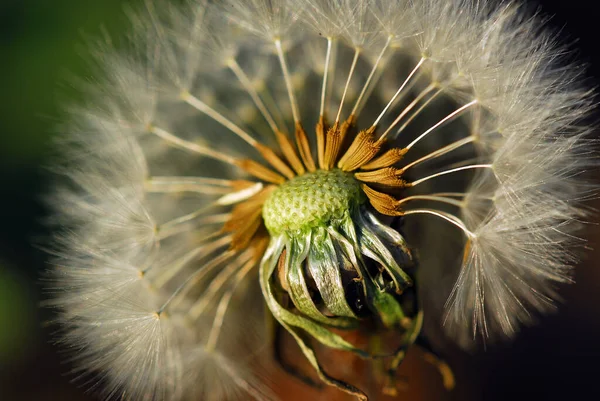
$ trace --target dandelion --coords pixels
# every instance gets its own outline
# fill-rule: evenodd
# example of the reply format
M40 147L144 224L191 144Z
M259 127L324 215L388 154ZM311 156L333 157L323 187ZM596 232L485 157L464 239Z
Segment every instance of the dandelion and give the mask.
M264 358L256 358L272 339L262 327L271 319L278 332L291 335L322 381L365 400L367 396L354 384L328 375L315 350L322 346L386 362L388 377L377 378L386 392L395 394L395 372L406 352L420 337L425 315L436 316L436 306L443 305L444 314L434 321L461 345L510 336L540 313L554 308L557 284L569 282L579 240L574 233L585 214L579 203L591 192L581 175L592 162L581 121L592 107L590 92L579 84L582 69L568 62L568 53L536 17L517 4L462 0L229 0L222 2L188 0L179 5L147 3L147 10L132 17L133 27L128 47L117 51L110 42L97 47L102 77L84 85L88 101L71 109L72 120L60 145L66 149L59 171L71 181L55 192L56 221L64 227L56 238L53 290L65 331L63 342L72 349L78 376L99 382L107 397L137 400L174 400L273 399L263 378L256 375ZM359 331L374 339L366 349L352 343L344 333ZM440 367L449 388L453 381L443 361L431 360Z

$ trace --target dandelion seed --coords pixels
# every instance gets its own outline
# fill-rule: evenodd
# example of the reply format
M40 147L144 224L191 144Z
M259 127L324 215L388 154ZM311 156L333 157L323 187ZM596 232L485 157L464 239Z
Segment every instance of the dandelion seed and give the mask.
M135 400L174 400L273 399L267 385L256 375L264 358L257 357L270 337L262 327L272 318L276 327L292 336L322 381L366 401L367 397L357 384L330 375L315 351L319 346L346 351L367 359L384 359L388 376L376 378L385 392L396 394L395 374L407 351L423 333L424 315L433 316L460 345L511 336L538 313L554 308L557 284L570 281L570 268L576 263L577 225L585 215L580 203L593 190L580 175L594 163L580 122L593 105L590 92L578 84L581 71L566 62L566 53L535 17L513 4L463 0L259 0L214 2L187 0L183 5L147 4L147 10L133 18L132 47L121 52L105 46L97 54L106 76L88 88L88 103L72 109L72 124L60 146L67 149L60 170L71 180L53 196L57 222L65 228L56 237L51 304L58 308L65 331L63 342L73 348L79 376L98 375L106 396ZM359 331L379 340L379 348L360 348L343 333ZM438 367L448 388L454 385L448 365L428 355L427 360ZM447 296L443 317L436 314L434 293ZM433 310L422 310L430 296Z

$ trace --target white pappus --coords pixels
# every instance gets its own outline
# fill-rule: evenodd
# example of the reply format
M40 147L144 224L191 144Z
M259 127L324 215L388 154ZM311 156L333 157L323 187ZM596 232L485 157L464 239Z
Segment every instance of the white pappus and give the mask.
M581 203L595 192L583 175L596 162L582 122L593 106L592 92L582 84L583 70L537 16L513 2L457 0L187 0L175 3L148 1L144 10L131 16L132 30L126 46L98 45L94 50L99 76L82 86L87 100L69 109L71 119L57 145L62 160L54 168L65 177L51 198L57 229L49 288L64 331L61 342L71 350L80 376L92 380L108 397L136 400L173 400L274 399L266 377L260 375L270 339L266 322L293 337L321 380L365 400L368 396L354 384L330 376L314 351L319 347L339 349L373 359L389 357L388 377L377 378L386 393L395 394L394 374L406 350L435 325L465 348L482 339L509 337L539 314L555 307L558 283L569 282L582 241L575 234L587 214ZM343 335L352 331L397 339L376 349L361 349Z

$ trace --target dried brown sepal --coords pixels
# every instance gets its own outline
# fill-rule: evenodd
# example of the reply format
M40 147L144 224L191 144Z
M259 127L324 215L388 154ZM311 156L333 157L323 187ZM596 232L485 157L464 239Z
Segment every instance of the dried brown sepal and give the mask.
M275 184L281 184L285 182L286 178L270 169L255 161L250 159L236 160L236 165L251 175L264 181Z
M354 174L355 178L362 182L366 182L383 186L397 188L404 188L409 185L404 180L400 178L399 170L392 167L388 167L372 171L356 173Z
M292 179L295 175L294 171L282 160L275 153L270 147L257 143L255 146L258 151L268 163L275 168L278 172L282 174L289 179Z
M268 247L270 241L270 237L266 228L263 223L252 238L250 243L249 248L253 250L253 254L252 259L255 263L259 263L263 257Z
M356 118L352 115L340 125L337 121L327 132L325 143L324 169L330 170L335 166L345 142L349 130L354 124Z
M325 125L325 121L324 116L320 116L319 121L316 126L315 131L316 129L317 149L317 159L320 170L325 168L324 162L325 144L326 137L325 130L326 132Z
M294 145L287 135L278 131L276 133L276 137L283 154L288 162L291 166L297 175L303 175L306 171L303 164L295 150Z
M359 168L363 165L368 162L380 151L382 145L383 144L376 140L374 135L375 131L375 127L370 127L369 129L360 131L357 135L348 149L338 162L338 167L345 171L353 171Z
M245 222L245 220L254 215L258 211L262 213L262 206L266 200L277 187L272 185L263 189L257 194L243 202L238 204L232 209L230 217L225 223L222 229L222 232L232 232L238 230Z
M241 250L246 249L252 240L254 240L256 235L261 232L261 227L267 237L262 217L262 207L265 201L276 187L274 186L269 186L257 194L246 201L235 206L232 211L229 220L224 224L222 232L233 232L230 248L234 250Z
M233 209L230 217L225 223L222 228L222 232L234 232L240 229L244 225L246 224L249 219L257 213L257 211L261 211L261 206L255 204L243 203L238 205Z
M403 148L392 148L387 151L380 156L369 162L361 166L361 170L374 170L378 169L392 166L403 159L405 154L407 153L407 150Z
M323 162L324 166L322 168L326 170L331 170L334 165L342 145L342 139L341 133L339 129L339 126L336 122L327 132L326 136L324 158Z
M400 202L395 198L388 194L377 191L365 184L364 183L361 187L363 191L367 196L372 206L380 213L390 216L399 216L403 215L403 213L399 206Z
M300 155L306 169L310 172L316 171L316 166L313 158L309 141L306 133L300 122L295 123L295 133L296 141Z
M234 231L230 245L230 249L240 251L248 248L248 246L263 223L262 216L262 211L260 208L244 219L238 229Z

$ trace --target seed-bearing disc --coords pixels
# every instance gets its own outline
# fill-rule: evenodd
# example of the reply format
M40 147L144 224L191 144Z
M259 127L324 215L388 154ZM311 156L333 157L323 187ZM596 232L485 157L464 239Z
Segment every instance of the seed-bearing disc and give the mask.
M265 224L270 233L275 234L285 231L291 232L305 230L326 224L332 220L341 219L344 213L360 204L366 198L361 191L359 182L350 174L337 169L329 170L319 170L296 177L277 188L263 205L263 216Z

